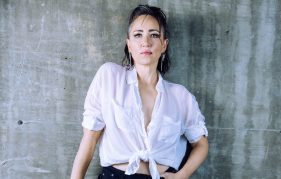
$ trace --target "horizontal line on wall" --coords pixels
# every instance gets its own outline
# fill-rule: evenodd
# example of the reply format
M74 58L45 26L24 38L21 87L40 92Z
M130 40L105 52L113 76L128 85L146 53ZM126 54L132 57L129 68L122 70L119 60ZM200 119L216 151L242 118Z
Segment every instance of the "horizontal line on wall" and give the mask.
M225 128L211 127L207 126L208 129L223 130L239 130L254 131L259 131L274 132L281 132L281 128L280 130L276 129L261 129L247 128Z

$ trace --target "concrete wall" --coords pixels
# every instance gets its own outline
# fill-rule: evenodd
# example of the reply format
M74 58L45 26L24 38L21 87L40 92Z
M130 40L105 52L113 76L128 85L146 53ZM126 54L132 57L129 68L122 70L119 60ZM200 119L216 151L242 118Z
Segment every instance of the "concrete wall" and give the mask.
M281 178L281 111L281 35L281 0L196 0L152 1L66 0L0 0L0 151L0 178L6 179L69 178L73 161L82 133L81 122L85 95L89 85L98 67L106 61L120 62L122 57L128 12L139 3L148 3L163 8L169 19L171 31L170 43L173 67L167 76L169 80L183 84L195 95L205 116L209 130L210 152L207 160L201 168L194 174L193 178ZM98 159L96 158L90 167L87 178L93 179L98 169Z

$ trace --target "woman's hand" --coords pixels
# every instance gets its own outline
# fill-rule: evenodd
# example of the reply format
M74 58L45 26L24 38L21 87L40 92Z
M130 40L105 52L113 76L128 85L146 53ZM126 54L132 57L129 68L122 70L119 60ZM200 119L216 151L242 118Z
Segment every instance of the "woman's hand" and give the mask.
M176 173L169 173L167 172L162 175L166 179L171 179L169 178L176 179L186 179L190 177L199 167L205 159L207 157L208 149L208 141L206 137L201 137L201 138L198 142L194 143L191 144L193 148L188 159L182 169L181 169Z
M208 149L208 141L206 137L201 137L201 138L198 142L191 144L193 148L189 157L183 168L176 173L165 172L160 176L163 177L166 179L188 179L192 174L201 164L205 159L207 157Z
M166 172L160 176L163 177L166 179L187 179L189 178L184 178L177 173Z

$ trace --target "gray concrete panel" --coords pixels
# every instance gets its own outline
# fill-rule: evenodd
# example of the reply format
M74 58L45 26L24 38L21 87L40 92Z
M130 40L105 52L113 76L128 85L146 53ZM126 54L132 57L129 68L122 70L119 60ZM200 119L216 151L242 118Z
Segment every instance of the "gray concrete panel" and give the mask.
M91 1L77 0L0 0L0 151L0 178L6 179L29 178L69 178L73 162L82 134L81 125L84 99L91 81L100 65L108 61L121 62L125 43L127 19L130 10L139 4L147 3L161 7L167 14L170 30L170 51L172 63L171 71L166 75L167 79L185 86L195 95L204 114L209 132L210 151L207 160L191 178L281 178L281 68L281 0L275 0L214 0L139 1L135 0L129 1L120 0L116 1L102 0ZM97 152L85 178L95 178L100 170Z

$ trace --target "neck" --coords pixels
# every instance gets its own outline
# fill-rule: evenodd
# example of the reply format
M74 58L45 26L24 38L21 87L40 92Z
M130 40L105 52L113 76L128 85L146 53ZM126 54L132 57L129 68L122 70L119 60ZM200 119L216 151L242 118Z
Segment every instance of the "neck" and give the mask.
M158 73L156 69L155 68L147 67L138 66L134 67L136 68L138 78L138 82L141 84L147 85L151 86L150 85L156 86L158 79Z

